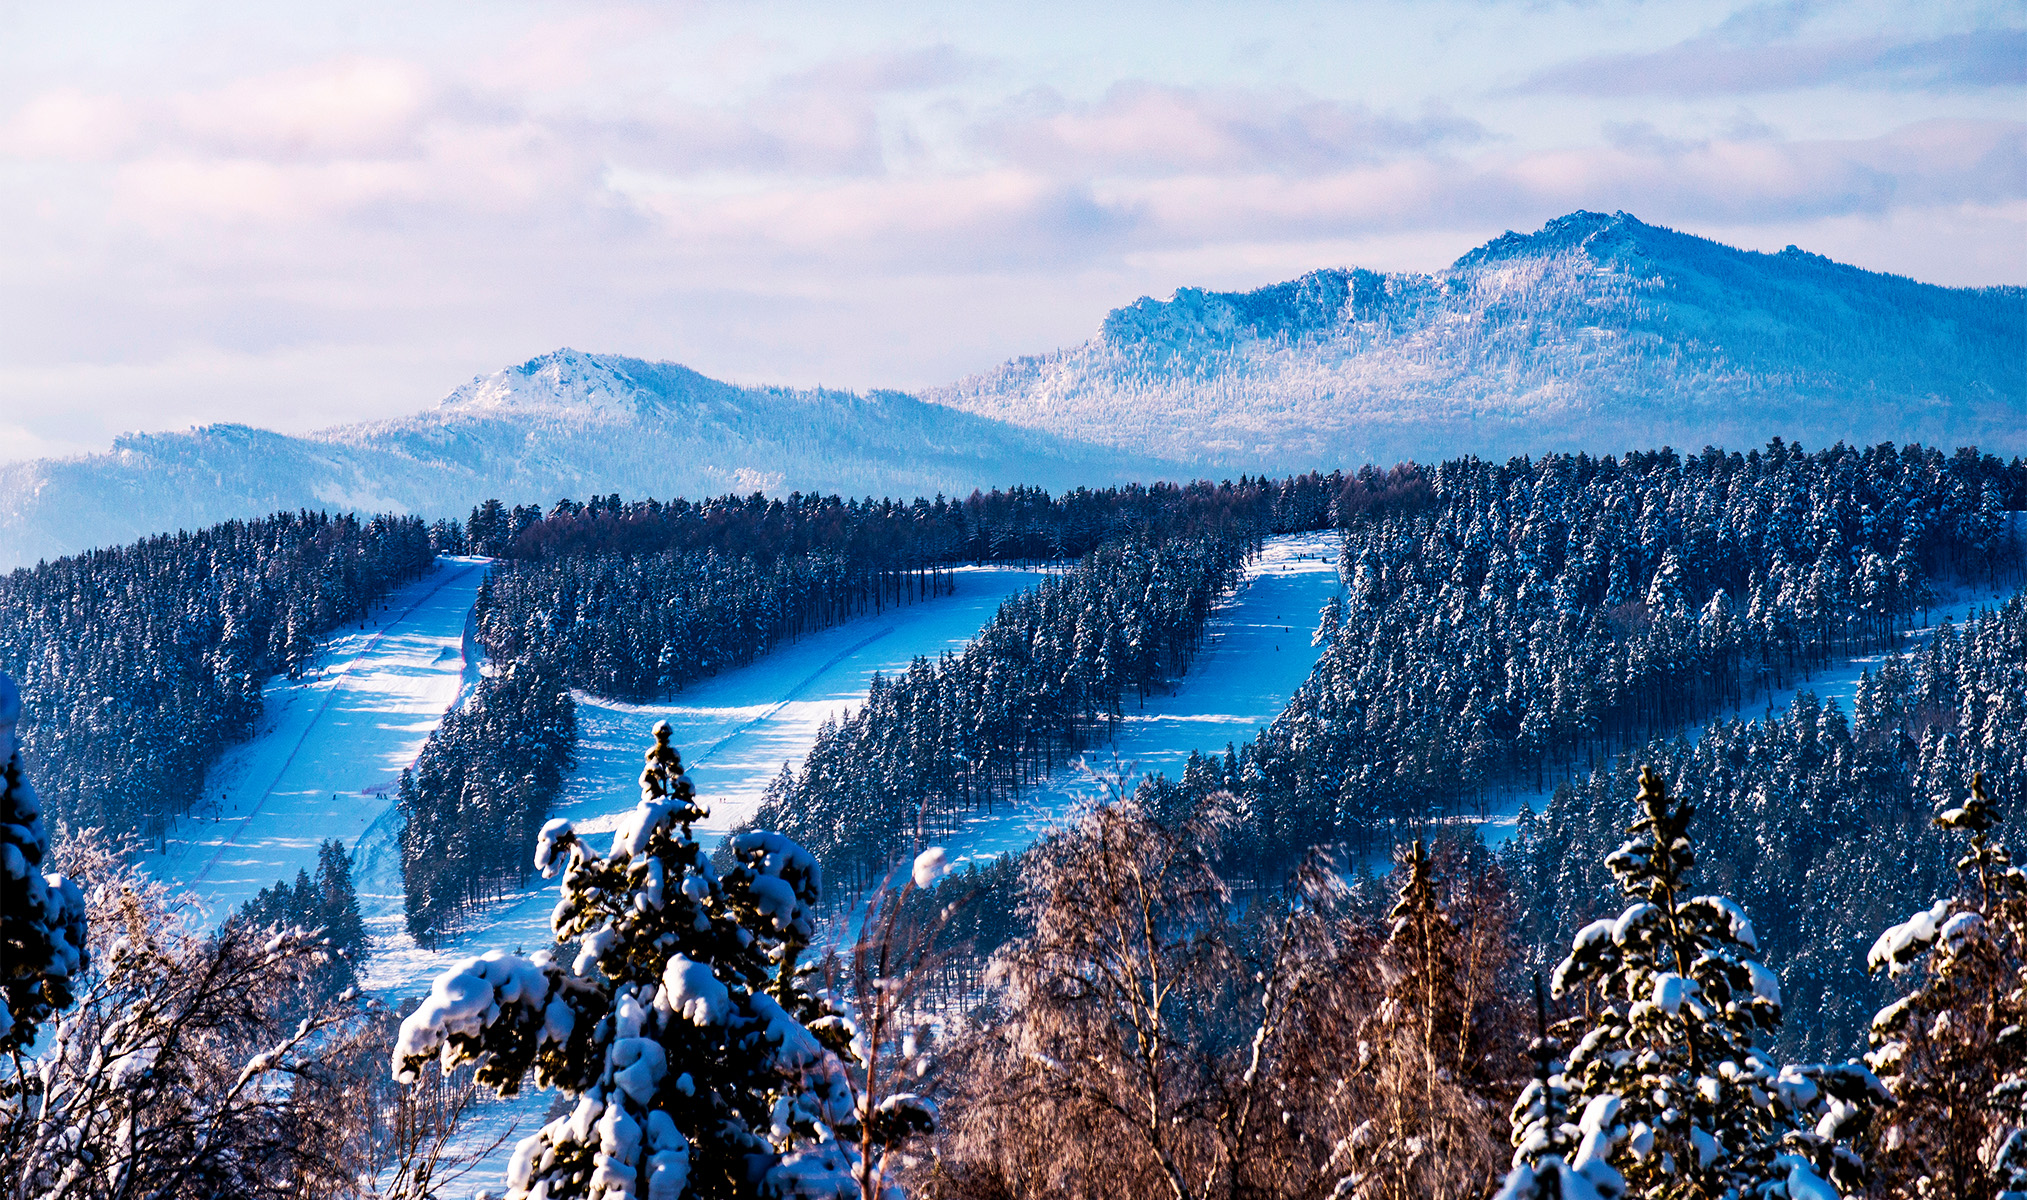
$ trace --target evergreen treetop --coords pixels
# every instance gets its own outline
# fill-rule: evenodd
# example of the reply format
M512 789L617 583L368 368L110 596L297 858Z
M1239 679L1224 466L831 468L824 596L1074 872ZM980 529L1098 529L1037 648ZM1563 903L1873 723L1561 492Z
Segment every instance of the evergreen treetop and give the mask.
M1687 876L1696 861L1687 832L1695 806L1673 800L1659 777L1642 769L1637 816L1627 841L1606 861L1632 902L1617 918L1595 921L1577 934L1570 953L1555 969L1552 991L1562 998L1593 988L1597 1003L1579 1022L1588 1026L1562 1073L1573 1103L1585 1105L1586 1137L1611 1148L1598 1154L1622 1174L1633 1196L1707 1198L1786 1195L1811 1200L1864 1187L1864 1165L1849 1143L1865 1132L1872 1108L1891 1099L1863 1065L1780 1066L1759 1044L1778 1027L1781 1014L1779 980L1757 961L1757 936L1743 910L1726 897L1688 895Z
M857 1031L812 988L812 970L797 960L812 935L811 910L820 898L821 876L814 859L787 838L758 830L731 839L732 866L721 874L690 830L704 814L664 723L657 724L641 777L641 800L615 832L609 853L595 853L564 820L551 821L540 833L534 862L547 878L560 874L561 899L551 919L557 941L581 947L567 966L549 949L527 958L499 953L464 960L437 980L428 999L403 1023L393 1062L397 1077L412 1081L430 1057L449 1067L477 1061L479 1081L506 1094L533 1068L537 1083L576 1098L575 1106L518 1143L507 1174L510 1197L550 1197L857 1197L859 1101L844 1062Z
M1923 967L1920 985L1879 1011L1872 1022L1870 1062L1901 1106L1876 1142L1874 1155L1894 1196L1953 1195L1975 1200L2027 1191L2027 980L2027 874L2014 864L2011 851L1991 835L2004 820L1981 772L1973 775L1968 799L1945 807L1934 824L1969 837L1969 846L1954 863L1962 884L1958 892L1883 932L1866 955L1869 969L1894 975Z

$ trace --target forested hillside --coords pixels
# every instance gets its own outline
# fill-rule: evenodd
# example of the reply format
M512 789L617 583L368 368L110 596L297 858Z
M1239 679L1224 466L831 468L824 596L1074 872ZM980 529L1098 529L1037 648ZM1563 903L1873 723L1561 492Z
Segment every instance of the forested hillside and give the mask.
M841 723L820 732L799 773L785 767L754 820L755 827L782 831L809 848L833 879L859 886L875 883L901 852L916 842L945 838L957 820L1036 779L1103 737L1132 703L1188 669L1213 603L1235 580L1256 535L1248 528L1220 534L1107 544L1086 557L1074 572L1006 602L972 644L933 663L921 659L893 681L875 680L865 703Z
M1915 654L1891 656L1863 678L1850 712L1804 692L1787 712L1771 719L1713 724L1696 738L1652 742L1558 790L1544 812L1523 814L1508 856L1530 946L1562 945L1607 902L1614 887L1602 864L1630 816L1627 781L1646 763L1702 814L1701 868L1711 887L1720 888L1752 913L1768 963L1782 974L1788 1012L1781 1048L1791 1057L1814 1061L1862 1051L1872 1015L1899 995L1897 985L1870 977L1858 950L1899 917L1952 893L1955 883L1947 835L1931 818L1957 801L1973 772L1982 772L1994 797L2027 796L2027 597L2019 596L1959 628L1945 627Z
M1631 447L1751 446L1776 436L1862 444L1891 439L2019 453L2027 446L2027 288L1945 288L1861 270L1791 247L1777 255L1743 251L1617 214L1573 212L1530 234L1507 233L1432 275L1329 268L1245 293L1182 287L1167 302L1144 298L1108 314L1098 335L1080 346L1024 358L925 394L931 399L1012 423L1189 462L1300 470L1320 464L1568 451L1619 452Z
M19 758L0 771L1 887L16 1041L63 1014L65 1033L37 1061L49 1100L0 1088L0 1164L24 1178L148 1146L134 1179L192 1153L177 1129L219 1130L218 1179L252 1178L269 1162L321 1179L413 1178L414 1149L461 1119L462 1073L404 1092L436 1060L506 1093L533 1082L565 1095L507 1165L510 1194L599 1172L693 1194L892 1194L985 1199L1205 1194L1383 1200L1606 1197L2001 1196L2027 1183L2023 1120L2027 892L2003 820L2027 779L2027 598L1906 640L1957 585L2018 586L2027 462L1916 446L1806 451L1780 441L1754 452L1450 461L1341 475L898 503L806 496L478 507L460 524L294 517L213 532L200 571L195 538L15 574L92 598L0 612L115 647L158 571L188 612L143 628L161 663L208 664L230 615L268 612L267 668L302 666L314 621L356 617L400 564L474 548L499 557L472 623L492 666L400 783L411 930L430 940L533 869L562 876L549 947L458 959L401 1023L347 986L363 930L340 843L206 934L88 838L53 854ZM575 686L655 698L867 609L936 598L967 560L1064 563L1046 584L1006 601L972 646L883 681L778 784L759 820L714 854L690 832L702 813L666 725L657 729L636 805L601 854L546 808L573 756ZM1069 819L1027 852L947 879L938 835L1056 766L1190 666L1213 602L1267 533L1336 527L1347 594L1320 616L1321 659L1284 714L1256 738ZM1879 655L1848 714L1807 694L1807 675L1855 654ZM1498 851L1464 818L1562 781ZM1770 688L1800 687L1785 713L1689 728ZM856 944L819 946L819 917L849 903ZM245 577L274 584L261 605L220 605ZM12 685L0 683L0 733L12 732ZM157 1038L192 1021L216 1036Z
M539 828L575 746L568 689L633 699L663 698L696 679L757 659L781 643L885 606L933 598L953 587L947 567L960 562L1071 561L1113 544L1163 545L1195 538L1218 538L1222 564L1278 519L1309 529L1326 523L1345 480L1315 474L1281 481L1080 489L1055 497L1034 488L972 495L965 500L857 501L813 495L725 497L701 503L622 500L616 495L540 509L487 503L474 510L463 528L473 547L505 558L480 595L473 622L494 669L463 709L434 734L402 787L409 928L419 939L436 936L476 905L526 878L526 859L481 838L480 831ZM1145 687L1174 666L1152 641L1133 662L1120 652L1114 689L1137 679ZM1192 583L1205 610L1221 566ZM1175 556L1163 569L1173 575L1185 558Z
M45 563L0 577L0 668L18 678L33 697L21 720L21 745L34 760L54 817L69 826L99 826L152 839L197 799L207 769L225 747L249 735L262 712L262 685L273 673L295 674L314 660L319 635L364 615L394 588L427 572L436 561L430 533L418 519L300 512L226 524Z
M1242 800L1250 844L1264 868L1284 860L1286 847L1346 840L1367 854L1434 818L1480 811L1493 791L1529 788L1791 680L1842 655L1879 650L1924 613L1936 579L2018 577L2020 558L2007 515L2027 474L2027 463L1912 446L1806 452L1778 443L1751 454L1556 456L1498 464L1458 459L1431 469L1425 509L1352 519L1341 558L1349 600L1318 632L1331 640L1311 678L1272 727L1222 760L1205 758L1183 783L1190 795L1227 787Z

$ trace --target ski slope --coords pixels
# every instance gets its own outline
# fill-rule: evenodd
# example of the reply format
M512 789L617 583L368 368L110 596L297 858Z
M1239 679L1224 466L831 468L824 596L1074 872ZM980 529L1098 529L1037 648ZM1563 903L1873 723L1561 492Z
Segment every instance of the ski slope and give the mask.
M315 867L319 844L335 837L353 851L355 886L374 943L364 982L390 998L417 994L453 959L488 949L546 945L553 887L539 880L433 950L417 946L404 930L394 785L478 667L464 633L486 560L445 558L434 573L399 593L364 626L331 640L313 677L269 682L261 733L226 754L207 776L204 809L172 828L163 853L147 855L148 868L193 890L220 919L264 887ZM751 814L783 763L799 764L822 724L862 702L874 674L902 672L915 658L963 648L1011 594L1039 583L1045 571L974 566L958 570L956 594L858 619L790 645L747 667L703 681L665 703L636 706L579 694L579 763L555 809L589 835L608 831L636 801L639 764L655 721L667 720L711 814L698 833L717 836ZM1213 615L1203 650L1180 687L1126 716L1116 744L1095 757L1128 773L1179 770L1191 749L1218 752L1274 718L1312 668L1317 651L1308 644L1319 607L1337 591L1334 534L1274 538ZM988 817L972 821L952 844L954 858L1016 849L1103 789L1086 773L1069 770Z
M800 641L752 665L701 682L664 704L630 705L579 694L579 763L554 811L585 834L608 833L637 800L640 763L655 722L668 719L688 770L711 814L696 830L707 842L749 816L784 763L799 765L825 720L842 716L863 700L873 674L902 671L916 658L962 648L1010 594L1040 582L1043 572L998 568L960 569L956 595L858 620ZM1192 749L1221 751L1275 717L1312 668L1319 651L1308 644L1320 608L1337 590L1335 534L1321 533L1271 539L1237 588L1214 610L1202 652L1179 687L1127 716L1114 746L1095 756L1130 771L1178 771ZM417 994L454 959L495 948L532 950L551 941L548 919L555 902L554 883L537 879L520 895L501 902L480 924L429 949L415 944L402 927L397 856L377 851L378 831L362 846L356 882L374 942L365 982L391 997ZM1102 790L1102 783L1075 769L1060 772L1017 802L974 820L949 844L953 857L991 856L1018 848Z
M960 568L956 595L863 618L805 639L750 665L701 682L663 704L630 705L578 693L579 762L554 810L585 834L609 833L638 799L638 773L656 721L669 720L678 750L711 815L695 829L708 842L751 814L784 762L799 766L824 720L841 716L863 701L874 674L902 671L916 658L963 648L1012 593L1039 583L1045 572L996 568ZM1220 751L1274 718L1311 670L1320 651L1309 645L1320 607L1338 590L1335 533L1272 538L1235 590L1213 612L1202 651L1176 690L1129 714L1106 757L1134 770L1178 771L1192 748ZM426 949L406 934L402 919L400 874L390 821L360 847L354 879L374 945L362 981L390 1000L417 995L456 959L495 949L531 951L554 942L548 923L557 898L555 882L534 878L527 889L495 906L479 924ZM990 856L1020 847L1104 790L1090 775L1068 769L993 816L975 821L950 843L952 858ZM540 1122L550 1096L535 1091L506 1101L484 1100L466 1137L481 1144L513 1127L522 1133ZM504 1146L476 1177L504 1166Z
M1221 755L1229 745L1243 744L1282 712L1299 686L1308 678L1322 650L1310 644L1322 607L1342 590L1336 567L1340 536L1331 531L1274 538L1251 564L1239 586L1217 606L1207 626L1205 642L1189 672L1169 694L1149 697L1144 706L1127 714L1111 744L1084 755L1084 763L1057 770L1041 784L988 814L975 815L943 846L952 862L990 858L1024 847L1083 806L1103 800L1114 787L1130 791L1141 775L1157 772L1178 777L1192 750Z
M711 814L696 830L707 843L750 814L785 761L799 765L824 720L842 715L864 699L874 674L902 672L915 658L963 648L1011 594L1036 585L1047 573L1039 570L977 567L956 570L956 594L860 618L798 641L752 664L697 683L664 703L635 706L578 693L578 768L567 780L552 815L572 819L582 834L608 833L639 798L639 770L656 721L670 721L674 743ZM505 899L474 927L447 938L434 951L417 945L403 928L401 880L391 821L361 845L354 878L374 946L364 977L369 987L393 997L421 994L434 976L458 958L496 948L534 948L552 943L548 918L555 902L555 883L535 877L521 894Z
M1894 651L1841 659L1832 666L1798 678L1783 688L1758 693L1741 705L1728 707L1695 720L1675 734L1695 743L1710 725L1719 721L1762 720L1785 715L1800 693L1811 693L1826 704L1833 701L1849 716L1861 677L1866 671L1877 671L1888 654L1913 654L1947 621L1959 627L1985 609L1998 607L2011 597L2015 588L1996 588L1960 588L1928 610L1928 625L1903 631L1899 646ZM1544 811L1561 780L1547 786L1505 796L1481 822L1484 837L1489 845L1499 846L1512 838L1523 801L1537 813ZM1384 869L1385 862L1375 859L1375 870Z
M143 865L158 877L183 884L220 920L263 888L316 867L319 845L333 837L351 848L392 808L394 785L457 696L469 670L476 669L465 645L466 621L489 560L474 558L441 558L434 572L395 593L368 621L331 639L322 650L317 671L295 682L279 676L265 685L262 724L256 737L228 751L207 773L201 806L171 827L162 852L144 855Z

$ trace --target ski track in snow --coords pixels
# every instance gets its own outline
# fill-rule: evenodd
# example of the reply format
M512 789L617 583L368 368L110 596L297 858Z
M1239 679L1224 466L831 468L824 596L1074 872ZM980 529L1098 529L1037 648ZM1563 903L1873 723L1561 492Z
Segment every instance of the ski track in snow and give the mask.
M962 649L1011 594L1035 586L1048 571L991 567L957 569L955 594L862 617L798 640L745 667L700 681L665 702L632 705L577 692L578 761L550 815L571 819L582 834L608 834L639 799L638 775L656 721L668 720L675 744L710 816L694 828L708 844L757 809L767 785L786 762L799 765L824 720L842 716L864 699L873 675L903 672L915 658ZM430 950L415 943L403 928L400 868L389 828L387 853L374 855L373 869L361 871L357 886L374 947L364 976L368 987L390 997L420 995L433 977L459 958L497 949L533 950L553 942L548 919L556 901L555 882L533 877L524 891L504 898L474 924ZM363 850L372 851L384 836L378 829Z
M661 704L627 704L578 693L579 761L551 815L571 819L581 834L609 833L638 800L638 773L655 721L665 720L710 816L694 828L708 844L752 813L783 764L799 765L825 719L841 716L863 701L873 674L903 672L914 658L962 649L1011 594L1040 582L1044 571L976 567L959 569L956 595L855 620L788 646L753 664L701 682ZM1129 712L1113 745L1092 757L1126 770L1179 772L1191 749L1220 752L1278 716L1321 652L1309 644L1322 605L1338 591L1335 532L1271 538L1238 587L1216 607L1191 670L1175 689ZM497 904L480 923L430 950L416 944L403 929L398 859L390 844L378 873L358 877L359 897L374 941L364 983L390 1000L417 996L454 960L496 949L530 952L553 943L548 920L557 900L555 882L533 878L528 889ZM1082 805L1103 796L1103 781L1075 767L1059 771L1015 802L971 819L946 844L954 862L1017 850ZM503 1102L484 1097L461 1141L482 1146L510 1128L522 1136L539 1124L552 1096L533 1091ZM510 1143L488 1158L487 1170L503 1166Z
M1143 707L1129 707L1114 739L990 812L973 815L941 842L953 867L1022 849L1080 809L1105 799L1115 785L1130 792L1142 775L1158 772L1177 778L1192 751L1221 755L1228 745L1242 745L1283 711L1296 690L1309 676L1322 650L1310 644L1322 607L1342 590L1336 567L1340 536L1333 531L1271 538L1238 587L1214 609L1203 644L1186 675L1167 693L1148 697Z
M263 888L315 867L321 842L334 838L354 848L394 805L394 784L459 694L466 677L465 625L488 559L443 557L434 571L394 593L364 626L339 634L321 647L316 671L297 682L279 676L265 684L262 726L254 738L231 749L208 771L199 808L170 828L163 853L147 853L140 861L150 872L190 889L214 919L222 919Z
M634 705L578 694L579 762L551 815L571 819L581 834L607 834L637 801L640 764L655 721L665 720L710 816L695 827L700 839L711 842L752 813L783 764L799 765L824 721L843 716L864 699L873 674L902 672L914 658L963 648L1008 596L1041 581L1044 571L977 567L958 570L958 594L860 619L801 640L753 664L701 682L663 703ZM1176 774L1192 749L1219 752L1273 719L1309 673L1319 652L1309 644L1320 607L1337 591L1337 534L1328 532L1271 538L1238 587L1214 610L1204 646L1177 689L1130 711L1114 743L1090 757L1134 773L1158 770ZM553 882L539 879L433 950L418 945L402 930L398 866L392 853L378 857L395 869L357 883L375 946L365 974L368 986L389 997L417 995L453 960L492 949L532 950L552 942L548 921L556 900ZM954 862L1016 850L1103 791L1103 780L1072 766L989 814L978 814L945 843Z
M699 682L663 703L630 704L577 693L578 761L550 815L572 819L582 834L609 833L639 799L638 775L656 721L668 720L684 765L711 815L694 828L707 845L753 811L784 761L799 765L824 720L845 714L864 699L873 675L905 671L914 658L961 649L996 612L1002 600L1045 579L1046 570L970 567L956 570L956 594L863 617L790 643L754 663ZM418 945L404 928L398 846L389 820L376 828L361 852L355 878L373 949L363 971L363 984L394 1003L426 992L432 979L459 959L497 949L529 953L554 943L548 920L558 898L554 881L532 876L526 889L497 903L473 926L447 938L434 950ZM469 1179L477 1186L498 1178L516 1139L539 1125L554 1096L534 1088L507 1099L482 1091L459 1145L476 1148L510 1134Z

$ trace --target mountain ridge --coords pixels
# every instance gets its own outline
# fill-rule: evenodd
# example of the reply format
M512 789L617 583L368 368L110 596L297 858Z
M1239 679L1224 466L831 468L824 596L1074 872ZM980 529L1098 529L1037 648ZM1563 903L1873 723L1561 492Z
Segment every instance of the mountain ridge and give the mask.
M1815 442L1891 440L2027 448L2027 287L1947 288L1850 266L1794 247L1766 255L1642 222L1629 214L1577 211L1528 234L1506 232L1431 274L1330 267L1243 293L1180 287L1167 302L1143 297L1106 315L1095 338L1048 354L1022 357L923 395L975 413L1117 446L1133 445L1204 468L1240 462L1272 470L1466 453L1494 456L1555 450L1615 451L1638 445L1757 445L1772 435Z
M1138 479L1341 468L1404 459L1680 446L1897 441L2027 452L2027 287L1953 289L1861 269L1792 247L1773 254L1742 250L1616 213L1578 212L1492 239L1431 274L1330 267L1240 293L1188 287L1112 309L1088 342L1018 359L920 395L739 386L677 364L562 349L464 382L422 413L293 435L222 423L174 433L124 433L105 454L0 465L0 568L175 528L305 506L455 517L488 495L522 500L584 494L691 495L790 490L910 496L1022 483L1057 489Z
M423 412L293 436L229 423L176 432L122 434L108 453L0 465L0 568L174 529L302 507L457 517L488 496L522 501L613 492L670 497L789 490L914 497L1025 483L1052 489L1175 473L1176 465L1083 444L931 404L901 393L742 387L711 379L684 366L564 349L472 379Z

